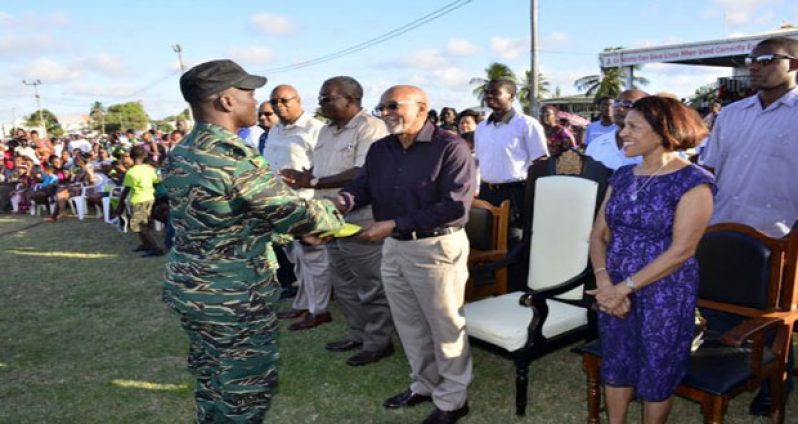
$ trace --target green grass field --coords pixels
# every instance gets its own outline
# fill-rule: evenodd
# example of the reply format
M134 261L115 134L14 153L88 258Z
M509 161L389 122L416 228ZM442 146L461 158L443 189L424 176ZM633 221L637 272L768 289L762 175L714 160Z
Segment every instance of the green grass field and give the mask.
M114 228L90 217L83 221L68 219L57 224L40 224L40 217L0 215L0 418L0 423L188 423L193 421L193 381L184 364L188 344L176 317L159 300L165 259L144 259L130 251L138 244L135 235L118 233ZM280 388L266 421L277 423L418 423L432 410L430 403L400 411L385 411L381 406L382 400L407 388L410 372L400 348L395 356L365 367L353 368L343 364L348 355L325 352L323 344L344 336L344 318L333 308L334 322L305 332L286 332L287 323L281 323L279 376ZM581 423L586 421L585 386L580 357L564 349L534 362L530 373L532 397L527 417L515 417L512 362L476 347L474 351L474 381L470 390L471 413L462 423ZM670 420L674 423L701 423L700 406L679 399ZM728 423L760 422L745 413L752 394L747 393L732 401L727 418ZM786 421L798 423L796 397L790 396ZM639 405L632 406L630 422L639 422Z

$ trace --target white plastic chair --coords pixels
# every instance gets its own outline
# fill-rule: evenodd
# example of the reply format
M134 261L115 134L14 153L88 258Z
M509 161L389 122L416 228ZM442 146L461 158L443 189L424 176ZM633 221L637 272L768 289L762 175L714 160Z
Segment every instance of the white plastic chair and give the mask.
M87 212L87 207L88 209L86 198L87 194L99 191L104 188L109 178L100 173L94 174L99 178L98 182L92 185L85 185L81 187L81 195L70 197L69 202L72 207L73 213L77 215L79 220L82 220ZM101 216L102 211L100 207L96 206L97 217Z

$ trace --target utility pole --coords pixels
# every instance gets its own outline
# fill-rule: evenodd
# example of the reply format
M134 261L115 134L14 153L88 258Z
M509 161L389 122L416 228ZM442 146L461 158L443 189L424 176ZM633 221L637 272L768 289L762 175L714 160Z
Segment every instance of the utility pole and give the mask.
M185 65L183 60L182 51L182 47L178 44L173 44L172 48L175 53L177 53L179 62L179 67L181 74L185 72ZM193 126L193 114L190 105L187 109L189 118Z
M42 113L42 109L40 103L40 97L38 91L38 86L43 83L38 79L30 83L23 79L23 85L34 86L35 97L37 104L39 120L43 130L43 134L46 139L48 137L46 123L43 119Z
M530 67L531 77L529 82L531 86L529 90L529 94L530 114L537 119L539 115L538 93L539 77L538 50L539 41L538 38L538 0L530 0L530 15L531 47L531 60Z

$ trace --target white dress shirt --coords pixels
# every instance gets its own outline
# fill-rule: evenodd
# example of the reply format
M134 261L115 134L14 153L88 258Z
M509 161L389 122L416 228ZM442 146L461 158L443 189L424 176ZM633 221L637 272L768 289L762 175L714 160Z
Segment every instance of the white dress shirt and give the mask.
M545 135L542 125L535 119L512 110L500 121L493 120L493 115L478 125L475 134L475 154L479 164L481 179L487 183L498 184L526 180L527 170L534 160L549 154Z
M627 165L633 165L641 163L642 159L640 156L628 157L618 148L616 140L616 131L612 131L604 134L594 139L587 147L585 154L600 162L605 166L615 171L622 166Z
M275 174L280 170L287 169L303 170L313 168L313 152L318 140L319 133L324 124L304 112L294 123L285 125L281 122L277 123L270 131L268 141L264 149L263 155L269 163L271 168ZM313 198L313 189L300 189L296 192L303 198Z

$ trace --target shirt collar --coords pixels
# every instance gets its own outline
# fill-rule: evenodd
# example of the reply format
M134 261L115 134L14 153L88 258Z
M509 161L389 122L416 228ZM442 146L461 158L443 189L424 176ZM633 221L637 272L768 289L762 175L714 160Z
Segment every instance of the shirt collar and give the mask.
M289 124L283 124L282 122L278 122L278 125L281 126L286 129L296 127L302 127L306 126L307 123L310 118L307 113L303 112L293 123Z
M798 86L797 86L790 90L768 107L773 109L774 105L781 104L785 106L790 107L796 106L798 102ZM757 105L761 107L761 104L757 93L744 100L743 107L748 108Z
M503 117L499 122L506 124L507 124L515 117L516 113L516 111L512 107ZM488 117L487 122L489 124L498 124L495 119L494 112Z
M365 117L368 116L368 112L363 107L359 112L350 119L345 125L345 126L339 129L335 122L331 121L327 124L331 129L337 133L347 129L351 129L356 128Z
M417 142L428 142L432 141L432 138L436 128L435 125L428 121L424 126L417 136L415 140Z

